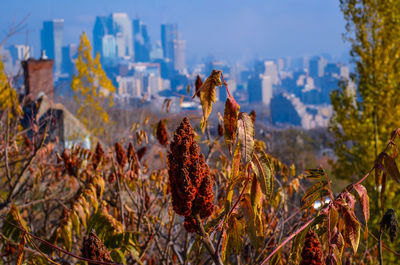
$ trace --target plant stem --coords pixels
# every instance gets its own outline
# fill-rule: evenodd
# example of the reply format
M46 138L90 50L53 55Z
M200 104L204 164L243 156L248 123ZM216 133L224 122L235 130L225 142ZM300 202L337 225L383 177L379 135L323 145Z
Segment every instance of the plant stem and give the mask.
M197 223L200 231L201 238L203 242L211 257L216 265L223 265L222 261L218 254L216 253L213 245L211 241L202 224L199 214L198 213L195 217Z
M379 264L382 265L383 265L382 254L382 232L383 234L382 228L380 228L378 242L378 254Z

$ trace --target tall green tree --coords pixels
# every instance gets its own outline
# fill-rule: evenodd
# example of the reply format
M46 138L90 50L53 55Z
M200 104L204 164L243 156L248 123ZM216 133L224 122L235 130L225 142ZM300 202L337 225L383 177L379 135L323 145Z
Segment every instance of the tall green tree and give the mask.
M335 138L335 150L337 157L337 161L333 167L337 177L355 179L361 177L372 168L379 153L384 150L393 130L400 127L400 0L340 0L340 7L346 21L346 31L345 38L351 45L351 55L356 67L352 78L358 89L355 94L344 83L339 90L332 93L331 98L334 112L330 126ZM383 210L393 207L400 213L400 194L398 185L391 185L393 180L388 180L385 193L380 204L382 175L378 175L376 188L373 176L369 177L367 187L368 193L371 197L371 218L370 225L372 229L377 229Z
M104 136L105 129L109 123L109 116L107 112L104 108L107 105L112 106L112 93L116 90L110 79L108 79L100 63L100 56L98 53L94 59L92 56L92 48L85 32L80 36L80 41L78 57L75 63L76 69L76 73L73 77L71 87L75 94L75 99L78 104L78 108L77 115L93 136Z

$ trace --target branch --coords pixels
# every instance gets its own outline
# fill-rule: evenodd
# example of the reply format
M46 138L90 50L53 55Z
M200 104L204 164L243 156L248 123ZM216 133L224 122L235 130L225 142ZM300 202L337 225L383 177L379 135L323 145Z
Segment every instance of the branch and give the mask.
M201 238L203 242L211 257L216 265L223 265L222 261L218 255L217 255L213 245L211 241L202 224L199 214L198 213L195 217L197 223L200 231Z
M316 217L315 217L310 220L294 233L291 235L284 241L273 251L270 254L260 265L264 265L275 253L287 243L294 237L306 228L314 221Z

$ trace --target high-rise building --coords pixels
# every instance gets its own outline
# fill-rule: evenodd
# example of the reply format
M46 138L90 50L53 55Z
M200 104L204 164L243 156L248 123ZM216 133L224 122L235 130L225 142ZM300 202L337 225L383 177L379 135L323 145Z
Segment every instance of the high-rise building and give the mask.
M43 27L41 31L41 49L45 51L47 57L54 60L54 70L56 76L60 74L62 69L62 55L63 35L63 31L64 19L57 19L50 21L43 21Z
M137 19L133 20L134 43L134 47L135 61L138 62L146 62L150 61L151 44L147 29L147 25L143 24L142 20Z
M125 59L132 59L134 55L133 44L133 39L132 24L127 14L125 13L113 13L107 17L105 16L97 16L93 30L93 34L94 54L100 53L102 63L108 65L112 65L116 62L118 58Z
M12 45L8 47L8 49L10 53L14 64L15 64L19 61L26 60L30 58L33 54L32 49L32 47L24 45Z
M152 60L156 60L163 59L163 53L162 46L160 41L155 41L157 42L153 44L152 47L150 54L150 59Z
M102 62L103 63L107 66L112 66L116 64L117 58L117 42L116 38L112 35L107 34L102 37L101 42L101 46L102 50L101 54Z
M95 57L98 52L102 58L103 55L103 37L106 35L111 34L108 23L108 18L105 16L97 16L93 30L93 45L94 55Z
M67 74L70 75L73 73L74 69L74 59L76 59L78 52L78 48L76 44L72 44L62 47L62 72Z
M255 67L255 74L257 75L261 75L270 76L272 81L272 84L275 85L279 84L280 80L279 79L278 70L276 64L273 62L275 61L267 60L266 61L262 61L256 62Z
M162 24L161 27L161 37L163 53L165 59L168 59L172 61L174 60L174 41L178 39L178 33L177 24Z
M325 58L317 56L319 57L317 57L312 58L309 62L309 75L314 78L317 77L323 77L324 75L324 71L327 64L327 60Z
M141 90L142 82L140 78L132 77L134 76L127 77L117 76L116 79L118 86L117 92L120 96L124 96L140 98L141 96Z
M186 69L186 58L185 54L186 48L186 41L180 39L179 34L178 35L178 39L173 41L174 47L173 55L174 55L173 61L174 65L174 69L180 73L185 73Z
M117 41L117 53L119 58L129 59L133 58L134 54L133 47L133 35L132 24L127 14L125 13L112 13L109 18L110 20L112 32L116 37Z
M267 105L269 105L271 101L273 89L271 76L262 75L258 75L260 76L253 77L248 80L248 93L249 103L261 103Z

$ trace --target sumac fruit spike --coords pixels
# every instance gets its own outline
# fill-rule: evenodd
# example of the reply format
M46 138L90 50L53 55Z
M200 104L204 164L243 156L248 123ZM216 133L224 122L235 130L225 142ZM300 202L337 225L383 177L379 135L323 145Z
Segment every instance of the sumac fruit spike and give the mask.
M89 235L84 237L83 242L82 253L83 257L96 261L108 262L112 262L112 260L109 252L102 242L101 241L94 232L90 232ZM96 263L89 263L91 262L87 263L90 265L94 265Z
M132 143L129 143L128 149L127 152L128 160L130 163L131 167L130 169L136 174L138 174L140 166L139 165L138 159L136 153L135 148L134 148Z
M398 227L398 221L396 217L395 211L392 209L388 209L382 218L381 222L380 223L380 227L382 231L388 231L390 236L391 242L393 242L397 235Z
M195 232L198 228L194 218L198 213L202 219L211 215L213 210L213 183L208 166L205 162L204 156L200 152L200 148L194 138L194 132L189 122L188 118L185 117L175 132L173 141L171 142L170 151L168 155L169 177L169 181L170 191L172 195L172 200L173 208L176 213L185 217L185 227L188 232Z
M147 150L147 147L145 146L141 148L137 151L137 156L139 161L141 161L145 154Z
M121 144L117 142L114 146L115 148L116 155L118 164L122 167L124 167L127 162L127 158L126 153L124 149Z
M158 124L157 123L157 128L156 135L157 139L161 145L166 146L168 145L168 134L166 126L164 122L165 121L160 120Z
M101 144L99 143L97 143L96 147L95 152L92 159L94 167L95 168L97 168L99 164L103 159L104 161L104 151Z
M321 245L317 235L314 231L310 230L309 230L306 235L305 241L301 256L302 258L300 265L322 265L323 263L322 258L322 254Z

